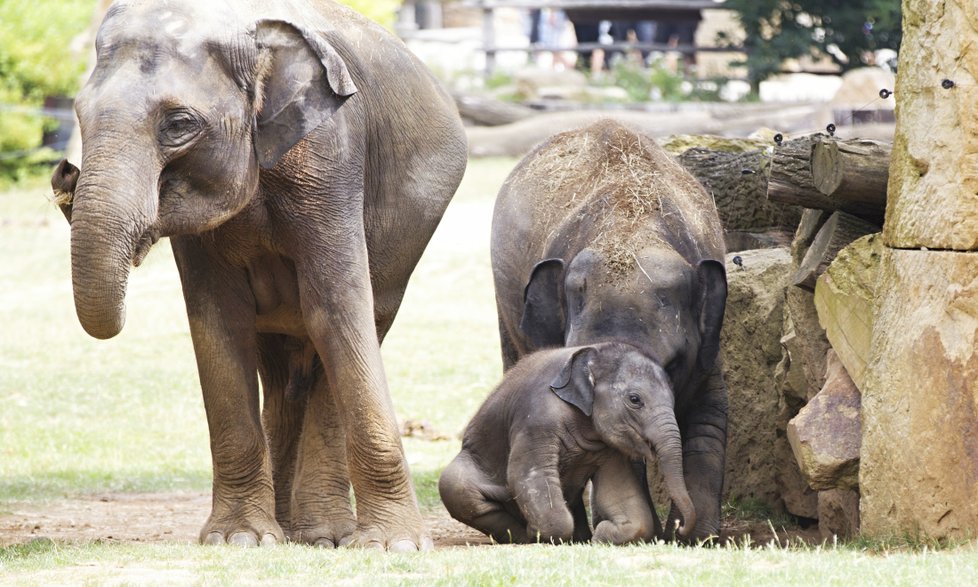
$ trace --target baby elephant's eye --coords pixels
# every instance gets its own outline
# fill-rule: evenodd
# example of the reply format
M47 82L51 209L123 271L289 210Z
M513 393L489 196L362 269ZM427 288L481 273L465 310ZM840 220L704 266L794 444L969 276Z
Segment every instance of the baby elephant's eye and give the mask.
M639 395L635 393L629 393L627 397L630 405L637 408L642 407L644 403Z

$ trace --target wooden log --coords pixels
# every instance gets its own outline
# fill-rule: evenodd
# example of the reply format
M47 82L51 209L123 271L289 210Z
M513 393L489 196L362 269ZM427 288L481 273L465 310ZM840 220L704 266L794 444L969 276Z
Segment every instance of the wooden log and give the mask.
M770 169L767 191L767 196L770 201L810 208L835 210L833 200L825 195L816 188L812 179L811 166L812 151L815 144L824 134L819 133L786 141L774 147Z
M826 221L831 215L830 211L809 208L804 209L793 239L791 245L791 252L794 263L796 267L800 265L804 257L819 231Z
M768 154L761 150L754 150L738 153L696 147L685 150L678 158L679 162L712 194L716 203L721 222L727 231L755 231L773 228L787 228L793 230L801 216L801 209L797 206L769 201L766 196L768 168L770 161Z
M882 225L885 213L889 164L892 145L884 142L858 139L847 140L819 137L813 147L811 165L813 183L820 192L835 202L836 208Z
M461 117L482 126L499 126L519 121L538 114L534 110L525 106L505 102L482 96L456 93L453 96Z
M843 248L862 236L879 231L879 226L842 211L837 211L832 214L819 231L805 255L798 269L788 282L809 291L814 291L817 279L825 270Z

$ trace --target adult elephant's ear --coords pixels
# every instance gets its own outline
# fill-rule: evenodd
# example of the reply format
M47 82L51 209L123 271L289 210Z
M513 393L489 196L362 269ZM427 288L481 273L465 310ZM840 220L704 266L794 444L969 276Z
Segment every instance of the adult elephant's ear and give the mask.
M564 401L574 406L590 417L593 413L594 391L594 379L590 367L590 363L597 351L592 347L584 347L575 351L567 360L560 372L550 385L552 391Z
M340 107L347 97L358 92L345 62L336 50L320 35L313 34L287 22L276 20L262 20L256 24L256 41L259 52L259 65L256 77L255 97L257 109L254 143L260 165L264 168L273 167L283 155L307 134L320 125Z
M698 355L698 364L700 369L708 371L712 370L718 356L720 345L720 333L723 321L725 305L727 294L727 285L725 269L722 263L712 260L705 260L700 262L697 268L699 315L699 326L701 337L700 349Z
M564 345L565 312L563 306L563 289L564 261L558 257L537 262L524 289L523 302L524 306L519 328L528 338L534 349Z

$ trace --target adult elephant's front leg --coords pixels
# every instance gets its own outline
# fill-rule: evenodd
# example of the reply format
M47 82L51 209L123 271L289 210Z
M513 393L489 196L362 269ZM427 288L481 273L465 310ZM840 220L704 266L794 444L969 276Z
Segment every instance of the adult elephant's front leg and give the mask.
M257 337L254 324L255 303L244 271L228 266L211 256L196 237L181 237L171 239L181 277L210 434L213 469L212 513L200 533L200 540L207 544L230 543L245 545L272 544L284 540L283 533L275 518L275 502L269 453L260 422L257 371Z
M351 545L398 550L426 549L432 546L418 508L387 386L374 319L374 309L361 216L357 214L348 219L336 218L326 223L330 235L310 235L306 238L303 256L297 263L302 310L309 334L323 360L328 388L332 391L345 430L348 468L356 499L357 529L352 538Z

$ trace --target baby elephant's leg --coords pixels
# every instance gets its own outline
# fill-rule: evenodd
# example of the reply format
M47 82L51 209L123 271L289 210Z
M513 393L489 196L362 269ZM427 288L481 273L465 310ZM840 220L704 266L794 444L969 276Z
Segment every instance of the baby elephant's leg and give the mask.
M592 508L595 525L592 541L616 544L650 540L654 538L657 518L648 498L647 488L624 455L616 455L605 461L592 478Z
M506 509L505 503L513 500L506 488L490 479L472 460L466 452L461 452L446 468L439 478L439 490L441 498L451 516L455 519L486 534L498 543L527 543L526 522Z

